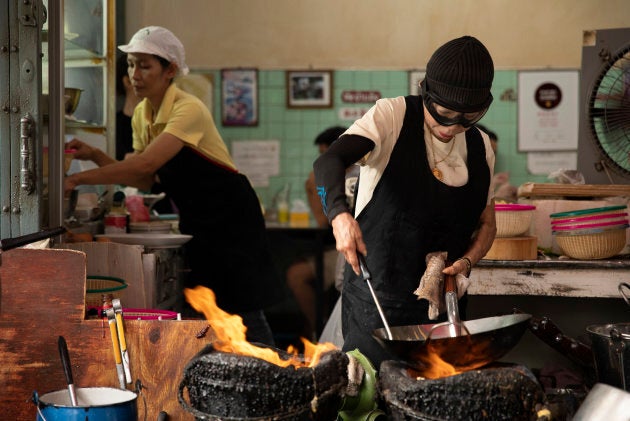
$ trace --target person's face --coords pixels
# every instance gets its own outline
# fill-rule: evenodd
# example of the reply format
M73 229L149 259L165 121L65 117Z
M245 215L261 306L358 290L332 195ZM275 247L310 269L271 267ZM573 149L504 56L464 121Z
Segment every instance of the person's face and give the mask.
M319 153L322 154L328 150L329 146L323 143L319 143L321 144L318 144Z
M176 68L172 63L165 69L158 59L154 56L150 54L138 53L129 53L127 58L128 66L128 74L135 93L140 98L147 98L154 103L159 103L174 76L176 72Z
M442 142L448 142L457 134L467 131L470 127L465 127L460 124L457 124L445 126L438 122L428 110L426 105L424 105L424 117L426 126L428 127L432 135ZM436 111L448 115L454 112L435 103Z

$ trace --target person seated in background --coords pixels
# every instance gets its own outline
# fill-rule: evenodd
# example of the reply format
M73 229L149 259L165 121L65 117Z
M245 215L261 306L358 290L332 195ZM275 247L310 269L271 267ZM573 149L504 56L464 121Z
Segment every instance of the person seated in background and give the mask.
M314 339L316 325L317 303L314 284L317 280L314 257L308 256L299 259L289 266L286 272L287 283L306 319L305 334L310 339ZM339 291L343 277L343 258L333 248L325 251L324 258L323 288L325 292L331 288L334 283ZM312 170L304 185L309 205L314 218L319 227L329 227L328 220L323 211L320 199L316 190L314 174ZM319 154L324 153L335 140L345 132L346 127L334 126L326 129L317 136L314 143L319 149ZM358 167L355 171L348 171L346 179L346 197L353 200L354 188L358 174Z
M496 201L517 202L517 188L509 183L509 172L501 172L499 173L495 173L491 181L491 187L494 192ZM495 132L491 131L481 124L476 124L476 127L486 133L489 137L493 151L497 156L498 144L498 137Z

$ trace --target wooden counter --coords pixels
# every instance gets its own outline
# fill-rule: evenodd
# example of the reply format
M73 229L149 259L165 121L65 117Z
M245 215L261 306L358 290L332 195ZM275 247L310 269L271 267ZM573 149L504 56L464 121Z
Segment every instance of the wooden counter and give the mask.
M118 387L111 337L106 322L85 319L86 255L80 251L57 249L35 250L13 249L0 255L0 367L0 406L4 411L1 419L14 420L35 420L37 407L30 400L35 390L39 395L67 388L57 346L58 336L64 336L67 342L74 376L75 387ZM139 419L155 420L160 411L166 411L172 420L193 420L194 416L182 409L177 397L178 387L186 364L212 340L209 334L202 337L196 336L208 323L204 320L125 320L125 329L133 381L127 388L131 391L139 380L143 386L138 402Z
M620 298L618 287L621 282L630 282L630 257L625 255L616 260L595 260L589 261L566 259L509 261L482 260L476 264L471 273L471 283L467 293L473 295L515 295L569 297Z

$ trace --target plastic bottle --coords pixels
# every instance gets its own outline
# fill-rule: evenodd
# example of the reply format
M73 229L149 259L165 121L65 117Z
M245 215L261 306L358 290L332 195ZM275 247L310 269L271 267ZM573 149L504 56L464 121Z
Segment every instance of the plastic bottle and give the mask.
M278 223L285 224L289 222L289 199L290 185L286 184L283 188L277 195L276 206L278 218Z

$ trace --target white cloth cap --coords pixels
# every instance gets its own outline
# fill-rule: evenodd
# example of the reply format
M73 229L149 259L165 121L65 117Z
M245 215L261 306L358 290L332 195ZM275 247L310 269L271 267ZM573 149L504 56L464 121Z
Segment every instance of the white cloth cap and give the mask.
M156 55L176 64L181 75L185 75L189 73L189 69L185 62L185 50L183 45L177 37L169 30L165 28L157 26L148 26L137 31L133 36L128 44L117 46L120 50L126 53L143 53Z

